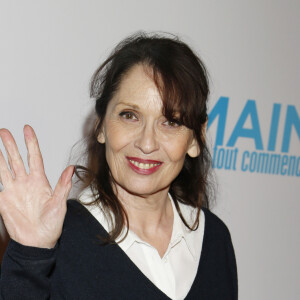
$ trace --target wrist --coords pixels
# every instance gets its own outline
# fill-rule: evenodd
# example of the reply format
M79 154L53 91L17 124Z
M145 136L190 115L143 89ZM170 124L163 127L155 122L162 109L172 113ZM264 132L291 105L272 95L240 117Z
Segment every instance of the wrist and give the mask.
M8 253L12 253L17 256L29 259L35 259L37 258L42 259L46 259L52 257L56 251L57 247L58 249L58 244L54 245L54 247L50 248L31 246L25 245L18 242L12 239L11 239L8 245L7 250Z

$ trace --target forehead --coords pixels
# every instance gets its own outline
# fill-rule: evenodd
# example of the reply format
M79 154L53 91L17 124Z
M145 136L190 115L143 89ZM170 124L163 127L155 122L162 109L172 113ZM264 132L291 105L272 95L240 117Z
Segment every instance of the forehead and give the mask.
M158 90L152 77L152 72L150 68L145 66L141 64L137 64L130 69L124 76L121 80L119 87L112 101L116 105L121 102L130 103L134 104L140 107L146 106L153 109L155 108L161 111L162 107L162 102L160 94Z

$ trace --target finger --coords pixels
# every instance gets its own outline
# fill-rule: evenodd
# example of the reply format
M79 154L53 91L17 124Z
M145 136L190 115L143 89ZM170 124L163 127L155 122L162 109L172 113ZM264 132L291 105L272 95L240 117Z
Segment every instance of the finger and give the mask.
M12 160L10 155L8 155L10 154L6 152L7 154L7 158L9 167L11 171L11 173L13 178L16 178L16 174L14 170Z
M8 167L5 159L1 150L0 151L0 179L1 183L4 187L8 184L13 181L12 175Z
M7 156L8 164L10 173L12 174L12 178L15 178L15 174L13 169L12 166L11 158L7 149L5 147L5 149ZM9 130L7 130L3 128L4 129L0 129L0 137L2 141L2 142L4 146L4 138L5 140L4 136L2 139L2 135L6 135L4 134ZM5 167L6 165L7 167L6 162L4 158L5 164ZM4 157L3 152L2 155Z
M42 174L44 174L44 167L43 160L36 135L32 127L28 125L24 125L24 136L27 149L28 153L28 157L29 173L36 172Z
M54 190L53 197L55 200L61 203L65 202L71 189L72 183L72 177L74 173L74 166L68 166L63 172Z
M11 133L6 129L1 129L0 132L0 136L1 138L7 154L9 164L15 178L17 176L22 176L26 175L26 170L24 166L24 164L15 141Z

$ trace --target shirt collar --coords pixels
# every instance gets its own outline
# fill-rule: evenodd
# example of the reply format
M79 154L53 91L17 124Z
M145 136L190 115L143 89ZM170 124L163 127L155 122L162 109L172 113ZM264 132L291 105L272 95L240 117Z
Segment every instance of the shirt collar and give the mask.
M170 241L170 245L171 249L173 247L183 239L190 253L193 257L195 259L196 259L196 255L195 250L193 243L193 239L191 235L192 231L188 228L185 225L181 219L179 214L175 206L174 201L169 193L169 197L171 201L172 205L174 218L172 236ZM179 207L182 214L184 218L188 223L190 221L193 216L190 205L187 208L187 206L178 202ZM193 222L190 224L189 225L193 225Z
M192 231L184 225L178 213L173 200L170 194L168 194L172 205L174 219L173 220L173 227L171 239L166 254L174 247L183 239L191 255L196 259L194 240L192 236ZM97 206L93 205L87 205L94 197L91 190L87 188L80 194L79 199L104 228L107 232L111 232L111 228L109 220L102 209ZM135 233L130 230L129 229L126 238L124 238L128 229L125 227L116 241L125 253L135 243L141 243L146 244L150 246L149 244L139 238ZM188 225L192 225L195 219L195 209L191 208L191 207L178 202L181 212L186 221L192 220L193 221Z
M178 244L182 239L184 243L185 242L189 252L195 260L197 257L195 252L194 241L193 237L191 235L192 231L185 226L180 217L178 213L173 200L169 193L169 198L171 202L174 216L173 223L173 227L172 234L168 248L165 255L167 255L169 251ZM151 247L152 246L141 239L133 232L129 230L126 238L122 242L121 240L125 235L125 229L120 236L116 241L123 250L123 251L127 252L131 246L135 243L142 243L147 245ZM180 209L182 213L186 220L189 220L194 217L194 215L189 206L187 210L186 205L179 203Z
M110 218L109 218L101 207L101 203L100 205L87 205L92 202L95 196L94 197L93 193L89 187L80 192L79 199L81 202L103 227L108 233L110 232L112 228L110 222ZM128 234L127 231L127 227L124 227L120 235L116 240L116 241L125 253L135 242L143 243L147 244L147 243L143 241L133 232L129 230L128 229Z

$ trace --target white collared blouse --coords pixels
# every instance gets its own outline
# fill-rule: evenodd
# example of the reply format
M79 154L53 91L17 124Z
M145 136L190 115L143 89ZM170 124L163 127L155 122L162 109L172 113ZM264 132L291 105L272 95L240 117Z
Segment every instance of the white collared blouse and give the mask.
M170 195L169 196L172 205L174 218L172 234L169 245L162 259L157 250L152 246L138 237L135 233L129 230L127 237L121 241L125 234L125 229L116 242L121 248L148 279L171 299L176 300L184 299L188 293L196 276L201 254L204 232L205 216L202 210L200 214L200 221L197 230L192 231L187 228L182 221L176 209L173 201ZM108 232L110 231L110 225L103 211L97 206L85 206L89 211ZM196 214L196 210L190 206L179 203L180 209L185 219L192 225L194 222ZM85 190L79 198L82 203L87 203L92 201L92 195L89 190Z

